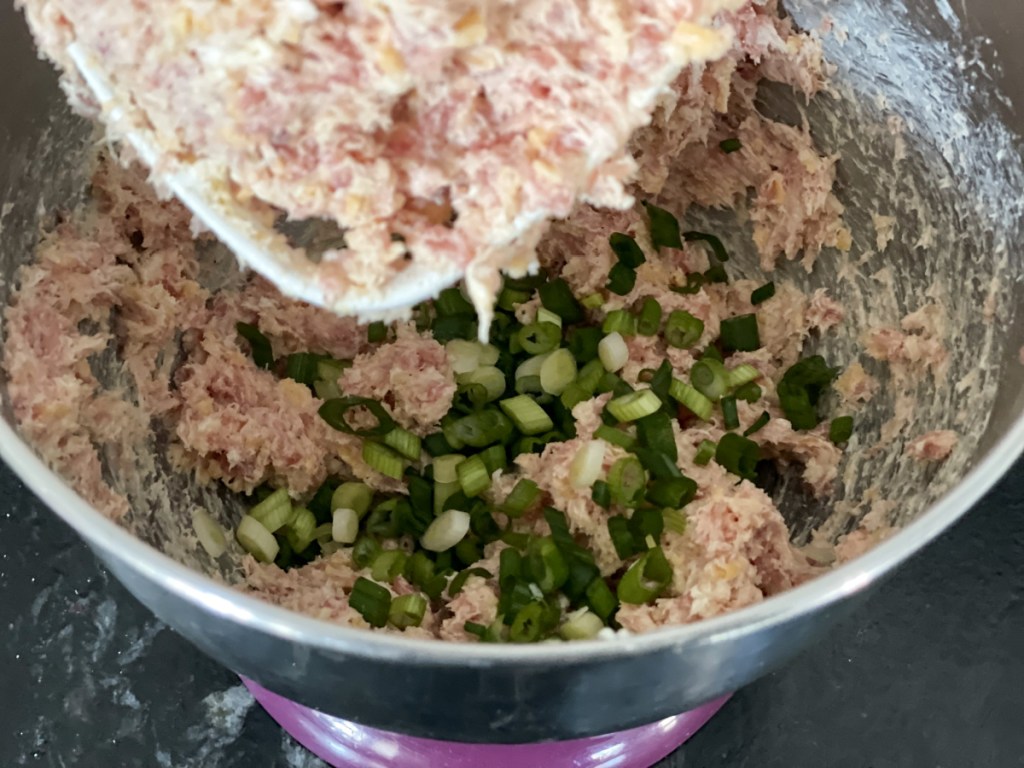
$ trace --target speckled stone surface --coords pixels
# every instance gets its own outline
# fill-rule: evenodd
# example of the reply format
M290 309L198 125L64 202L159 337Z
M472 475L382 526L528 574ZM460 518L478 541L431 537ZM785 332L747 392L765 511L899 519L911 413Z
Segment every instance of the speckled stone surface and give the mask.
M732 768L823 766L835 768L912 768L1024 767L1024 529L1024 462L962 522L901 570L851 619L791 666L740 691L698 735L657 768L721 766ZM106 574L77 537L0 465L0 766L227 768L315 768L323 765L291 740L257 706L231 673L204 657L154 618Z

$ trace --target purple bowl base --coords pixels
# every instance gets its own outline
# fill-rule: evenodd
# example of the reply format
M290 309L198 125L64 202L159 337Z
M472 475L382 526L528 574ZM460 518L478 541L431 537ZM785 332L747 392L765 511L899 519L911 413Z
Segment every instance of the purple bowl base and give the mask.
M297 741L335 768L481 768L532 768L539 766L574 768L648 768L673 751L698 731L724 705L728 695L691 711L651 724L609 735L543 744L489 745L453 743L389 733L332 717L294 703L267 690L243 677L243 682L266 711Z

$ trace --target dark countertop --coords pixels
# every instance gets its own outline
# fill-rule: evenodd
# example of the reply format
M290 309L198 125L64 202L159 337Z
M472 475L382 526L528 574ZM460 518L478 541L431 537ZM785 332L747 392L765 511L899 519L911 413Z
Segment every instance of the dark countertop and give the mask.
M1023 462L958 526L904 567L851 619L789 667L740 691L699 734L657 768L726 766L730 768L824 766L839 768L948 768L1024 766L1024 730L1019 713L1024 702L1024 466ZM315 768L323 765L288 738L253 701L230 672L203 656L156 620L105 572L77 537L0 465L0 710L5 715L0 737L0 766L216 768Z

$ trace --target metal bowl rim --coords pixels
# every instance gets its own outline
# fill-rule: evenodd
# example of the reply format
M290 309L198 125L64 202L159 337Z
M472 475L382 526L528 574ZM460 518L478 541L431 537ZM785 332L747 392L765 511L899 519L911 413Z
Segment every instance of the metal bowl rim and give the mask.
M779 624L824 607L857 592L918 551L962 516L1010 467L1024 448L1024 415L1019 415L1004 436L966 476L905 528L860 557L791 590L721 616L616 639L533 645L456 643L368 631L306 616L261 600L176 561L140 539L98 511L48 468L6 421L0 421L0 456L39 498L90 543L182 599L197 604L218 617L276 637L326 651L400 663L412 660L421 665L508 666L539 666L608 660L712 642L730 635L751 633L759 628Z

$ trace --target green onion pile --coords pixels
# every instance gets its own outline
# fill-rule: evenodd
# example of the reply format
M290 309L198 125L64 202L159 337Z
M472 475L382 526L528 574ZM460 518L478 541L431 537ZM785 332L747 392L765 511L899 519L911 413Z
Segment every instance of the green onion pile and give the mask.
M427 614L457 596L473 576L498 583L498 617L488 625L466 622L465 631L487 642L537 642L551 638L586 639L615 624L620 604L648 604L669 591L674 571L661 545L665 532L684 533L687 506L699 493L697 482L681 473L673 422L684 427L719 416L726 433L718 442L701 441L692 460L699 466L714 461L739 478L755 480L762 455L752 437L771 420L767 409L752 423L741 425L737 402L757 403L762 395L759 370L747 364L730 365L729 355L761 347L756 311L722 320L719 338L705 347L686 377L677 376L668 360L642 373L636 389L619 375L629 358L628 337L659 336L667 347L696 350L706 330L703 321L682 309L665 313L654 297L642 297L631 308L602 312L603 294L577 298L564 280L541 275L506 279L498 298L489 344L477 342L477 317L458 287L415 309L416 324L446 346L459 389L437 431L422 438L398 426L383 403L339 392L338 378L350 363L307 352L275 360L270 343L254 324L237 324L256 364L307 385L323 402L318 414L334 429L361 438L363 460L378 473L405 483L405 494L377 492L364 483L331 479L300 506L282 489L257 491L258 502L235 530L238 542L259 561L291 568L346 547L356 568L365 570L348 594L349 605L373 627L417 628ZM601 425L582 444L570 467L570 482L608 512L607 529L622 567L610 577L602 577L592 552L571 533L565 514L552 506L534 480L520 476L505 499L487 500L495 471L510 471L517 456L578 437L572 407L607 392ZM784 374L777 387L780 407L795 428L808 430L820 424L819 406L837 372L817 356L801 360ZM648 203L651 240L657 248L683 248L685 242L700 242L709 249L710 268L673 290L695 294L706 284L726 281L727 250L716 236L682 231L673 215ZM631 235L615 232L608 243L616 258L605 289L622 297L634 291L645 254ZM832 422L829 435L836 444L850 440L853 420L843 416ZM544 518L546 536L519 532L514 521L525 516ZM541 304L533 323L517 322L514 309L536 296ZM485 547L503 541L496 570L480 567ZM386 343L390 330L380 323L367 328L369 343ZM750 296L755 308L775 295L770 282ZM395 597L391 588L401 576L416 592ZM607 444L626 452L605 470ZM723 151L738 151L738 143L723 144Z

